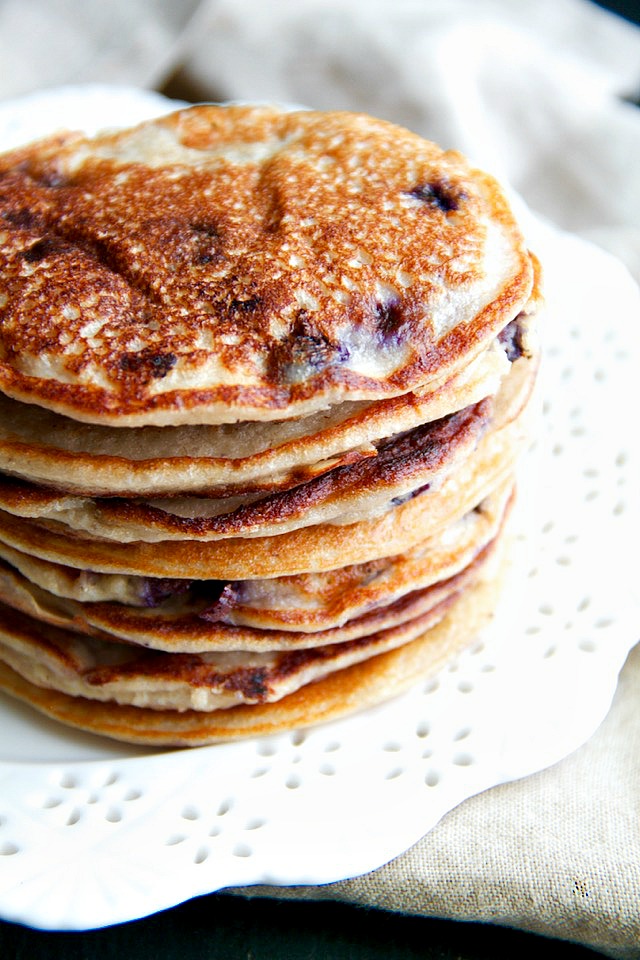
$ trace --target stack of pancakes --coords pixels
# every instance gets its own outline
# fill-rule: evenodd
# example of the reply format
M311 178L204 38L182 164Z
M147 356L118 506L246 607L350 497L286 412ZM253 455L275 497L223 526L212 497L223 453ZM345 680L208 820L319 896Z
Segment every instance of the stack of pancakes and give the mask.
M242 106L195 106L128 130L91 137L63 134L0 156L0 686L65 723L133 742L193 745L312 724L386 699L436 668L473 639L494 610L516 461L528 440L527 415L537 364L534 330L540 299L537 270L498 184L460 157L399 128L363 115Z

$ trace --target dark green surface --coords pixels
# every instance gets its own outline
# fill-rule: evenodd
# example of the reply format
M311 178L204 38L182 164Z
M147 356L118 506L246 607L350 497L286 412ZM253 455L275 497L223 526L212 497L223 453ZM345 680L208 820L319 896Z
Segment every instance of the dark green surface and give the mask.
M597 5L603 7L609 11L633 22L640 23L640 4L639 0L598 0Z
M247 960L319 960L324 957L339 960L378 960L495 960L500 957L539 956L544 952L545 960L591 960L598 955L586 948L487 925L466 924L403 916L339 904L289 902L214 895L194 900L146 919L98 931L67 933L53 933L31 930L12 924L0 924L0 957L4 960L168 960L215 960L238 957Z

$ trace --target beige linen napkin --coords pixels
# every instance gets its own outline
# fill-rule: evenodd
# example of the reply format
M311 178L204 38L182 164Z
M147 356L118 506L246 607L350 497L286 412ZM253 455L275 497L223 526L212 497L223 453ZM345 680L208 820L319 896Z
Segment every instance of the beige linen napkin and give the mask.
M484 921L580 943L615 958L631 960L640 956L640 705L640 647L635 648L624 667L613 707L601 727L586 745L552 768L514 783L502 785L465 801L404 854L369 875L320 887L257 888L237 893L309 900L335 900L409 914L468 921Z
M640 110L623 99L640 95L640 31L583 0L356 0L122 0L100 5L68 0L5 0L0 7L0 99L62 83L101 82L135 84L192 99L246 98L302 103L313 107L364 110L408 126L448 147L457 147L516 188L532 208L556 224L592 239L614 252L640 279ZM640 647L628 659L610 715L589 743L551 769L512 784L497 787L463 803L408 852L368 876L320 887L252 888L251 895L341 900L405 913L498 923L582 943L613 957L640 958Z

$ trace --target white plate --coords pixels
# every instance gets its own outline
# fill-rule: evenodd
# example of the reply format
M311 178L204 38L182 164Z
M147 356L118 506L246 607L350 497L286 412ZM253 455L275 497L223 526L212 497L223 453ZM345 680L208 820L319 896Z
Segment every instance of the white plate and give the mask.
M544 226L526 216L531 244L545 264L548 305L543 332L545 355L540 386L544 409L539 439L522 465L512 578L492 627L447 669L389 705L317 729L238 744L171 752L145 751L68 731L4 697L0 701L0 916L47 929L92 928L136 918L222 887L255 884L315 884L343 879L378 867L410 846L460 801L486 788L534 772L562 758L589 738L609 708L620 668L637 635L638 599L629 558L637 535L639 482L637 433L640 296L624 268L598 249ZM63 123L96 127L164 111L168 102L136 91L75 88L0 106L0 143L15 143Z

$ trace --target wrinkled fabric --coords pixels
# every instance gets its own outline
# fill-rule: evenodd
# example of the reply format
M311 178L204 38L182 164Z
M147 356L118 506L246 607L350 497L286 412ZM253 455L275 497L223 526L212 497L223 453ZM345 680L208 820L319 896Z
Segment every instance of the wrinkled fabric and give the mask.
M640 957L640 710L637 703L640 686L640 647L634 648L625 665L611 712L591 740L569 757L549 769L513 783L501 785L463 802L407 852L371 874L322 887L260 888L238 893L317 900L337 900L404 913L467 921L484 921L580 943L620 960Z

